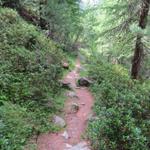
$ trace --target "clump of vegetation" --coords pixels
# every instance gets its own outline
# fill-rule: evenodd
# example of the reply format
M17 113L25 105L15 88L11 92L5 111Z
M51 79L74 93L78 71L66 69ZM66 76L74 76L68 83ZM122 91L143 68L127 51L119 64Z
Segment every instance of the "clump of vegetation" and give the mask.
M115 150L119 149L124 150L136 150L134 149L143 150L141 149L148 150L149 148L150 131L149 129L150 123L149 119L150 115L150 104L149 100L150 94L149 95L150 86L149 81L143 82L131 80L127 70L122 67L118 65L114 65L94 59L90 59L92 63L89 66L89 75L95 82L91 87L92 90L95 96L96 102L95 101L94 111L99 118L98 120L90 121L88 129L88 136L90 137L93 146L95 150L101 149L104 150Z
M88 58L89 77L95 81L91 88L95 96L96 101L94 107L94 111L99 119L89 122L88 135L92 142L92 144L95 150L143 150L141 149L148 150L150 146L150 132L149 128L150 110L149 112L150 102L149 100L150 96L149 92L150 88L149 73L149 51L148 38L149 40L149 16L150 0L144 0L139 1L135 0L131 1L125 0L104 0L104 1L85 11L84 24L84 40L87 47L85 47L86 51L88 50L87 60ZM83 49L84 55L85 57L85 50Z
M45 36L39 29L34 26L27 23L20 17L16 11L10 9L4 8L0 8L0 67L0 130L0 149L6 150L11 149L22 149L22 147L25 143L27 138L33 134L46 131L48 130L51 131L55 129L52 125L51 115L59 109L63 102L55 100L61 93L60 86L58 80L62 77L63 73L61 63L63 56L61 49L57 48L56 44Z

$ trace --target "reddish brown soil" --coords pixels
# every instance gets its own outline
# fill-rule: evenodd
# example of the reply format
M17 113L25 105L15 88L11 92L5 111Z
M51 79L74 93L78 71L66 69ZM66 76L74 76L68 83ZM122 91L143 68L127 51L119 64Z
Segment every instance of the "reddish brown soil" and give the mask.
M74 145L82 141L83 141L82 136L85 130L87 125L87 121L90 113L91 113L91 109L93 102L93 98L91 94L87 88L76 88L76 80L79 76L79 75L78 71L80 66L80 63L77 59L75 71L74 70L68 74L64 80L71 83L71 84L74 88L77 95L79 99L72 98L68 98L65 105L65 117L66 123L67 125L65 130L64 128L64 131L60 131L59 133L51 134L46 134L40 135L37 142L38 146L38 150L65 150L66 148L66 144ZM79 109L77 113L71 113L70 109L70 105L74 102L78 103L80 108ZM63 132L66 130L70 138L66 139L62 136Z

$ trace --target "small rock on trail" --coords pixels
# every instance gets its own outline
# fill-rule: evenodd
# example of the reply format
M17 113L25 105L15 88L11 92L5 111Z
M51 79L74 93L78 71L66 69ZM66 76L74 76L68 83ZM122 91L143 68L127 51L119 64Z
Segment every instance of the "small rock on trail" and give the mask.
M70 90L67 94L68 97L73 98L79 99L79 98L76 93L77 92L71 91Z
M71 106L71 112L73 113L77 113L78 112L80 108L78 104L76 103L72 103Z
M93 82L92 81L85 77L81 77L83 78L79 78L78 81L78 85L81 86L85 86L86 87L91 86L89 85Z
M62 65L64 69L69 69L69 63L67 62L63 62Z
M67 139L66 140L70 138L67 131L63 131L65 132L61 135L65 138L63 139Z
M58 126L63 128L64 127L66 126L66 123L64 119L58 116L54 116L53 119L54 124Z
M65 150L90 150L88 147L87 143L85 142L82 142L78 143L78 144L71 147L71 148Z
M74 88L71 84L71 83L67 81L63 81L61 80L59 81L62 88L69 90L74 90Z
M99 120L99 117L95 116L92 112L90 115L89 113L88 120L88 121L92 121Z

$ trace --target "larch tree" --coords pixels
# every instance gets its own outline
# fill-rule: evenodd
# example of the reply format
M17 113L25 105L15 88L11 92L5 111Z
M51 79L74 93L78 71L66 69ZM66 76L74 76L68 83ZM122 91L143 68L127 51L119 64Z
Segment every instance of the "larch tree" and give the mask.
M149 9L149 0L115 0L109 1L111 0L105 0L102 4L94 9L90 12L91 14L86 15L86 19L94 14L95 18L96 17L95 21L89 21L93 23L92 24L91 28L93 28L88 31L93 31L95 39L96 46L93 47L100 52L102 56L105 56L108 61L113 62L115 59L115 62L123 65L129 70L131 70L130 74L132 79L138 79L138 76L142 76L142 78L147 78L149 72L147 72L145 68L148 68L146 64L149 64L147 51L149 51L149 47L148 43L149 37L149 24L148 19L149 13L148 15ZM87 25L89 23L86 21ZM87 38L88 36L86 36L86 40Z
M72 47L79 37L79 31L81 30L80 25L80 9L78 0L73 1L69 0L47 0L47 4L44 6L43 13L43 17L47 20L48 24L49 36L51 38L55 41L62 44L63 49L71 49Z
M137 35L135 50L134 53L133 61L132 64L131 75L133 79L138 79L139 75L139 72L141 67L141 63L144 51L144 45L143 47L142 37L144 37L140 34ZM149 11L150 4L150 0L142 0L141 8L140 11L139 26L141 29L145 29L147 24L147 20Z

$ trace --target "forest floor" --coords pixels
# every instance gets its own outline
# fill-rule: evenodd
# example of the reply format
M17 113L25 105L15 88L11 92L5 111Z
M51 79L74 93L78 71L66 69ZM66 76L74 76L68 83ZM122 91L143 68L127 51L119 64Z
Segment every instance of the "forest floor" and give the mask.
M92 113L93 99L92 95L88 89L89 88L83 87L77 87L76 85L76 81L79 77L79 71L81 66L79 60L76 61L75 69L67 74L65 78L64 79L65 82L69 82L73 88L73 91L68 91L76 94L75 96L70 96L67 94L65 95L68 95L68 97L65 104L64 111L64 119L66 122L66 128L57 133L43 134L38 137L37 146L38 146L38 150L90 150L89 143L87 140L84 140L83 136L85 132L86 126L87 128L88 119L91 113ZM73 111L73 107L76 103L78 107L77 111Z

